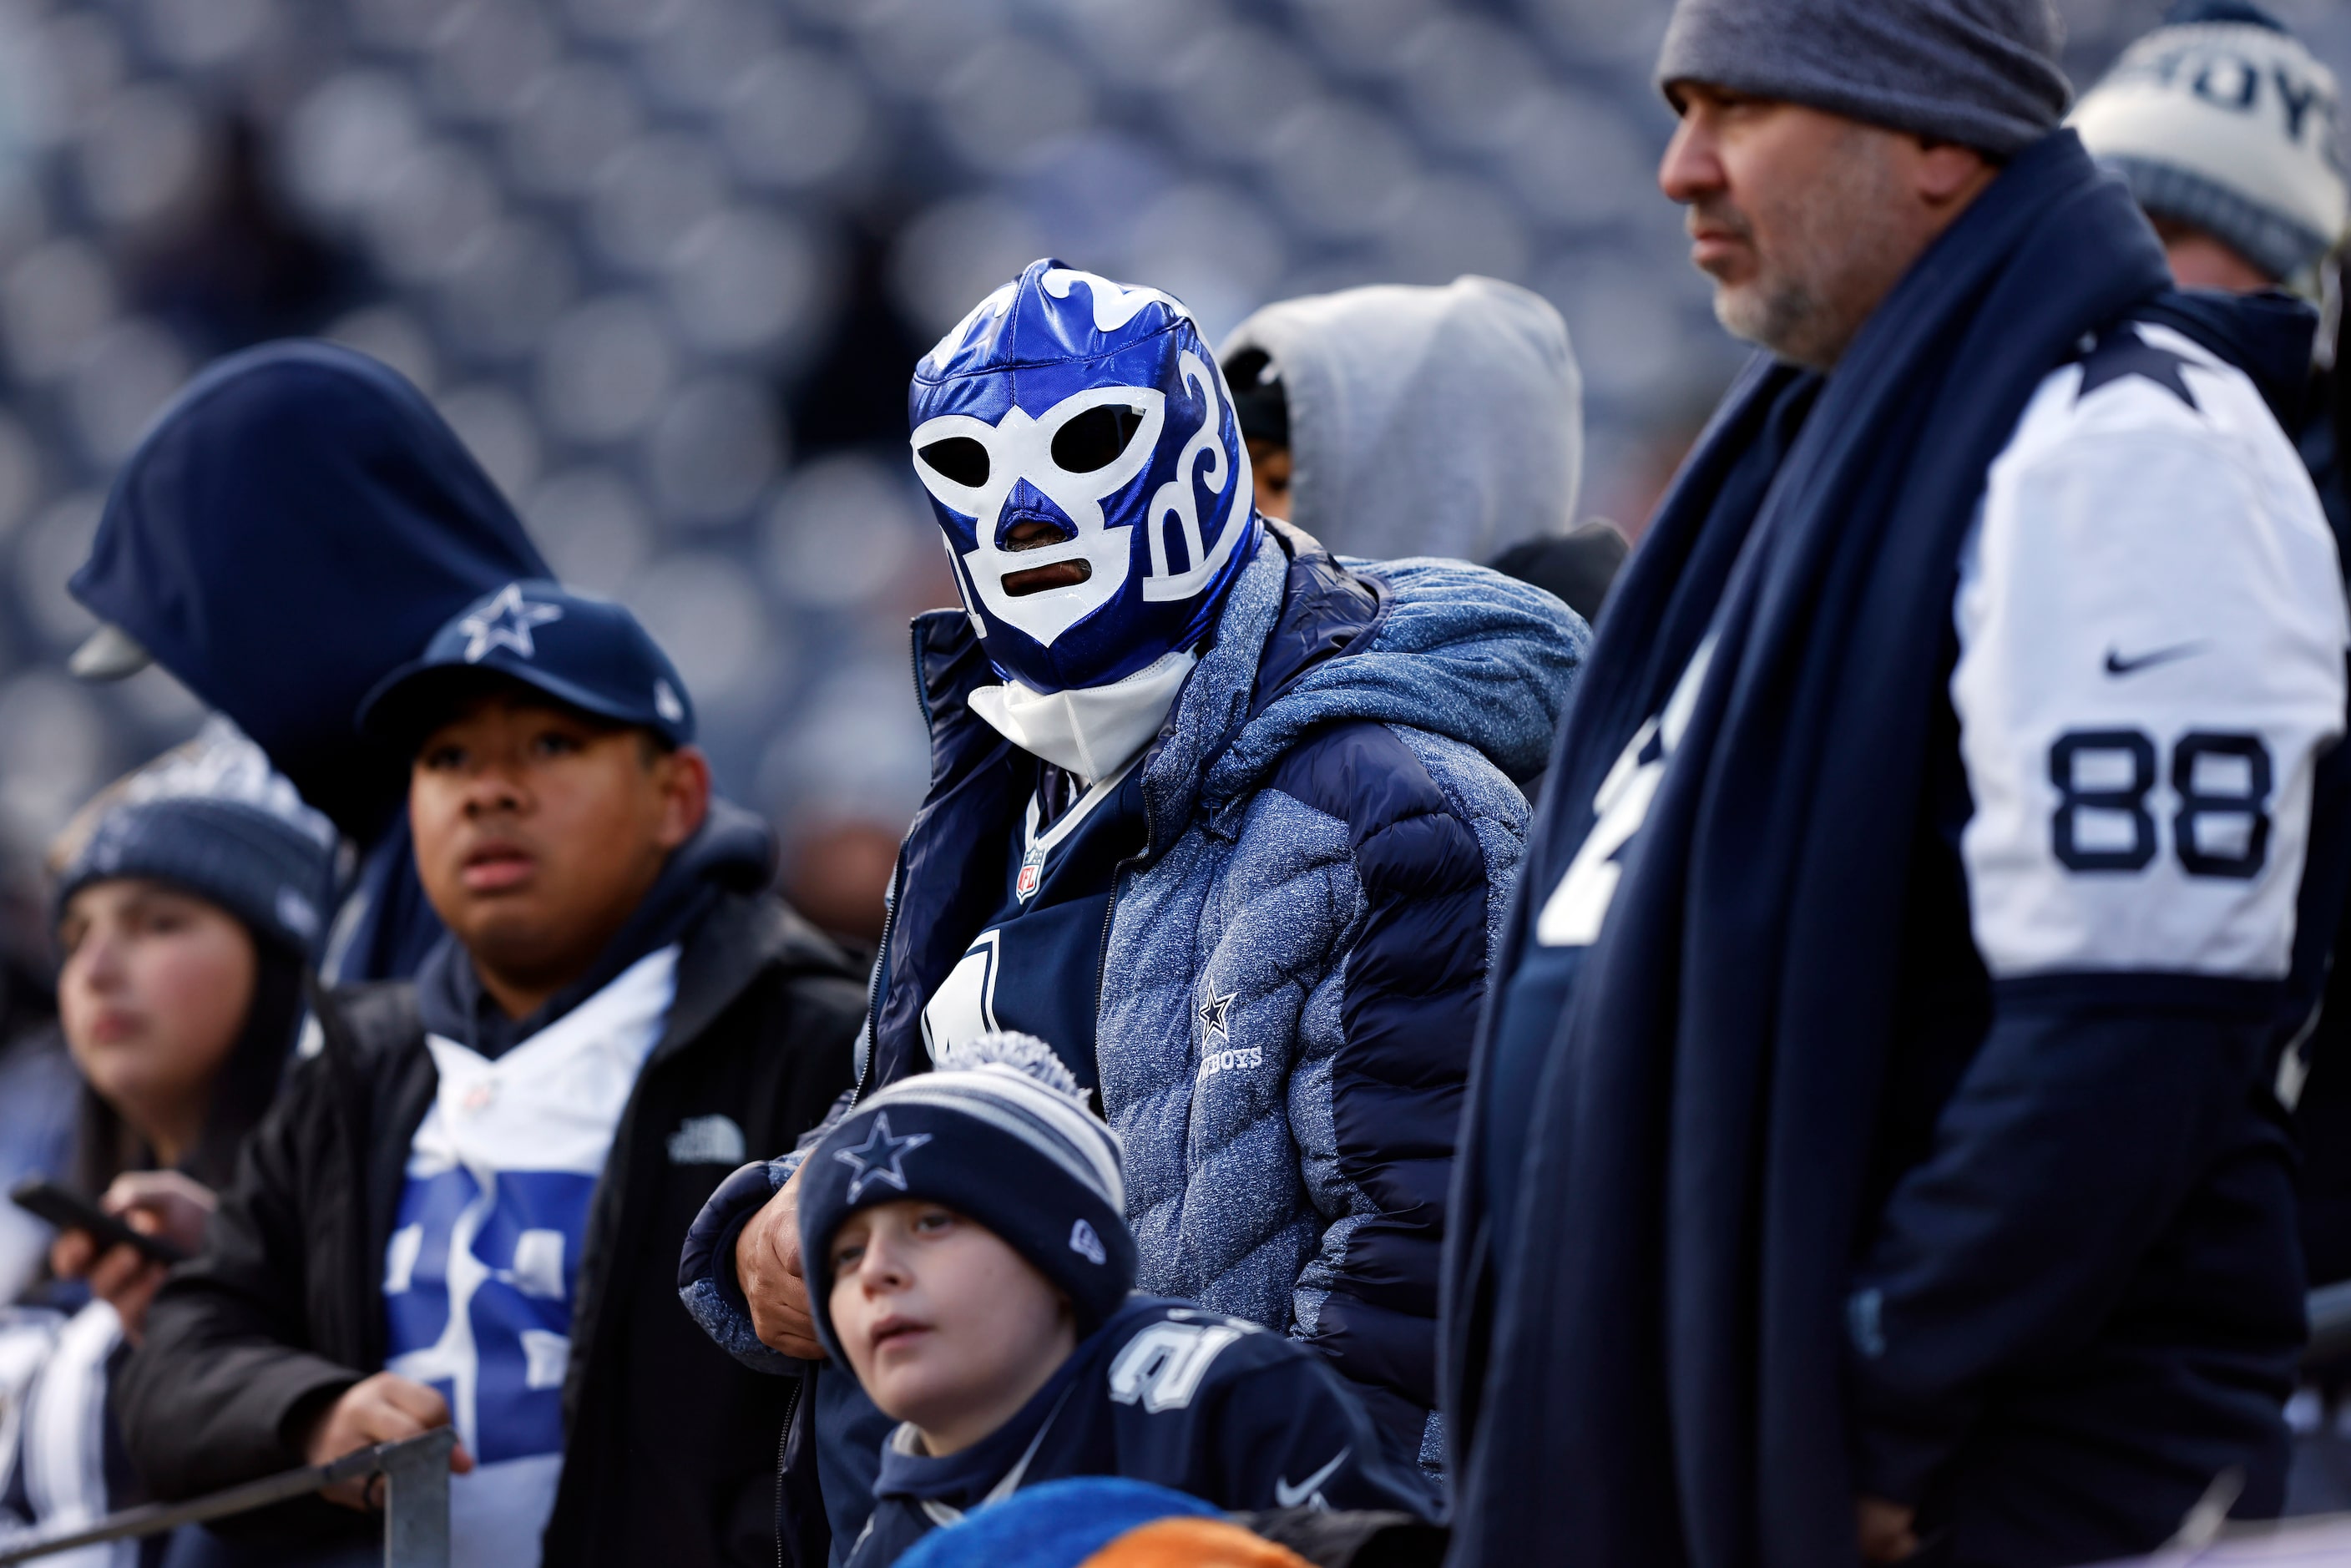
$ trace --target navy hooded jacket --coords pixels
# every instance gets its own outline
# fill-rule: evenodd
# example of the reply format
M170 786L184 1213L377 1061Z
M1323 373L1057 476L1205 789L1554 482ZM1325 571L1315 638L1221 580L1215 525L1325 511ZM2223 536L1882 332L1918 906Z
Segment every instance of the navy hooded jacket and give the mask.
M552 575L511 507L422 393L384 364L324 341L266 344L218 361L181 392L116 477L88 562L70 579L70 591L97 616L128 632L183 685L252 737L308 800L368 852L356 934L344 931L340 979L401 977L410 974L441 928L416 885L402 814L408 760L358 735L353 718L361 698L382 674L415 655L448 617L508 580Z

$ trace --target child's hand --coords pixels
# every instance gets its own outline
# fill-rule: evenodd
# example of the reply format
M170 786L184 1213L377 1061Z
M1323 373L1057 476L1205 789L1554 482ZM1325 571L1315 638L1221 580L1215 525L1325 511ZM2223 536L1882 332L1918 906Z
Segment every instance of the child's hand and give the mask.
M450 1423L449 1406L435 1389L388 1372L379 1372L347 1389L317 1418L305 1441L305 1458L311 1465L322 1465L360 1449L412 1437ZM328 1500L364 1511L379 1503L381 1476L341 1482L320 1492ZM475 1461L461 1442L451 1449L450 1467L454 1474L472 1471Z
M808 1361L825 1361L826 1354L815 1336L800 1250L798 1215L799 1171L795 1174L738 1232L736 1248L737 1276L750 1311L755 1331L762 1343L784 1354Z
M60 1279L86 1278L94 1295L114 1306L127 1339L134 1347L143 1343L144 1321L148 1307L169 1270L126 1244L102 1249L87 1231L69 1229L60 1235L51 1249L51 1270ZM118 1177L100 1198L100 1207L141 1232L163 1237L189 1254L202 1251L206 1226L218 1199L209 1189L175 1171L131 1173Z
M208 1223L219 1202L214 1191L175 1170L127 1173L116 1178L100 1198L100 1206L137 1229L166 1239L192 1256L203 1252Z
M104 1249L86 1230L69 1229L61 1233L50 1248L50 1268L57 1279L86 1279L92 1294L115 1307L127 1339L134 1347L142 1343L145 1311L168 1273L166 1266L152 1260L127 1243ZM133 1219L128 1222L145 1229Z

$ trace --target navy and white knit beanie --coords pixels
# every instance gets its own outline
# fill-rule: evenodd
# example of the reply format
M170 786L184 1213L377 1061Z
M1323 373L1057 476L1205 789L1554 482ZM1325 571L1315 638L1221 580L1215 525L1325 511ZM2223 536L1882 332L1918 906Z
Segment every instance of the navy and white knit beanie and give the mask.
M820 1141L802 1164L799 1213L804 1259L817 1336L838 1364L847 1364L831 1318L830 1241L852 1212L902 1198L937 1201L988 1228L1069 1297L1081 1339L1109 1317L1134 1288L1138 1268L1136 1244L1125 1220L1120 1147L1114 1134L1088 1110L1077 1083L1044 1040L1008 1031L942 1051L932 1071L896 1082L862 1102Z
M1662 46L1656 80L1670 94L1677 83L1694 82L1813 108L1866 123L1969 147L2005 159L2059 128L2072 95L2059 60L2064 31L2053 0L1677 0Z
M214 904L240 921L257 941L275 944L299 958L313 958L324 932L335 872L336 834L325 819L301 802L290 784L270 768L256 746L220 720L193 739L119 781L77 817L63 839L52 909L55 919L80 889L102 881L137 877L163 883Z
M2193 0L2174 9L2166 25L2136 42L2076 109L2072 122L2093 155L2123 176L2143 210L2205 230L2279 281L2291 280L2335 247L2351 218L2338 129L2339 88L2335 74L2274 18L2245 0Z

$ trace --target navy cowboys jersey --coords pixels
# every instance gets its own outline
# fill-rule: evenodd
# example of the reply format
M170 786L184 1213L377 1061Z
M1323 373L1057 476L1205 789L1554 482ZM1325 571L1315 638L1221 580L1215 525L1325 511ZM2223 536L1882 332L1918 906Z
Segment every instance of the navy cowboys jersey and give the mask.
M1048 822L1038 793L1031 795L1015 833L1008 882L998 911L929 1000L922 1016L925 1043L934 1058L946 1046L1005 1029L1033 1034L1051 1045L1084 1089L1096 1088L1095 1032L1102 956L1118 865L1144 847L1144 821L1138 759L1094 785Z
M898 1427L885 1444L873 1514L847 1556L848 1568L885 1568L924 1536L1027 1486L1079 1476L1115 1476L1167 1486L1233 1511L1299 1507L1397 1511L1431 1520L1437 1510L1432 1484L1417 1467L1392 1458L1343 1378L1317 1353L1255 1323L1172 1301L1136 1295L1087 1339L1019 1414L985 1439L944 1458L924 1455L910 1426Z

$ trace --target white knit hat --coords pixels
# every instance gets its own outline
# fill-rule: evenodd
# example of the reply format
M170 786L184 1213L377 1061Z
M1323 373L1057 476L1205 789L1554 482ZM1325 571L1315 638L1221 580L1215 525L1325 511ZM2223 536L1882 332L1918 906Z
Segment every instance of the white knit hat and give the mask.
M2176 8L2165 26L2137 41L2077 107L2071 121L2094 156L2123 175L2144 210L2206 230L2279 280L2288 279L2325 256L2343 237L2351 211L2338 140L2336 77L2274 18L2244 0L2193 0Z

